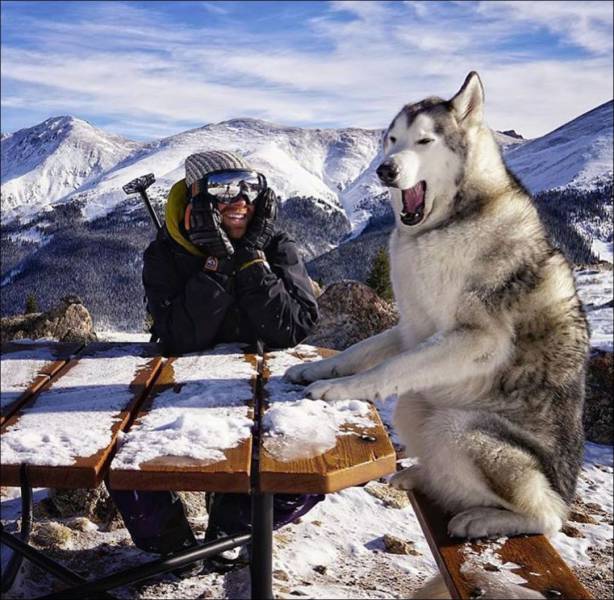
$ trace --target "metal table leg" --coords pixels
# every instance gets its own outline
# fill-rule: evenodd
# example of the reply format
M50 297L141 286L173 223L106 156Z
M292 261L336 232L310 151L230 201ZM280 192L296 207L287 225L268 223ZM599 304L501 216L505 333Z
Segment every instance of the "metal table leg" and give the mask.
M19 538L24 544L28 542L32 524L32 514L33 506L32 489L29 483L27 468L27 464L22 464L20 468L21 500L21 525L19 534ZM23 560L23 554L13 549L13 554L10 558L2 575L0 587L3 593L8 591L12 586Z
M273 516L273 495L269 493L260 493L255 490L252 494L252 542L250 549L251 599L256 600L273 600L272 584Z

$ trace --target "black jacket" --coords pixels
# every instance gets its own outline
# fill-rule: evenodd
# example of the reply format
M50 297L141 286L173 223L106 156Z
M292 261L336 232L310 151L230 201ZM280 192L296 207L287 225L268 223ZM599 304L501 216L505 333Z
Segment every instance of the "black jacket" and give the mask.
M276 233L264 250L270 268L262 263L253 264L230 278L220 274L203 271L204 258L191 254L171 237L164 227L144 253L143 281L149 310L154 320L153 331L160 339L165 354L179 354L203 350L221 342L242 342L253 343L260 338L268 348L280 348L294 346L305 338L318 318L318 309L312 286L295 244L285 233Z

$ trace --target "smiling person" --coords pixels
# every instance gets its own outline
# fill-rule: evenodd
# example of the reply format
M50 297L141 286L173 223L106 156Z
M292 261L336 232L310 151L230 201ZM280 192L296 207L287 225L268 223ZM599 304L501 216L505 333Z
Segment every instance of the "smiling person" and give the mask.
M225 151L210 151L189 155L185 161L186 177L171 188L167 202L165 224L144 254L143 279L149 311L153 318L152 332L159 338L164 354L173 355L205 350L219 343L230 342L254 343L261 339L268 348L283 348L296 345L306 337L318 318L318 310L313 288L295 243L283 232L274 229L278 201L264 175L254 170L241 156ZM144 550L167 555L196 543L179 497L173 492L110 491L136 546ZM208 499L209 521L205 541L244 531L251 523L249 496L238 494L214 494ZM277 495L274 499L274 527L279 527L299 517L321 500L322 496ZM219 569L233 560L215 559L214 566Z

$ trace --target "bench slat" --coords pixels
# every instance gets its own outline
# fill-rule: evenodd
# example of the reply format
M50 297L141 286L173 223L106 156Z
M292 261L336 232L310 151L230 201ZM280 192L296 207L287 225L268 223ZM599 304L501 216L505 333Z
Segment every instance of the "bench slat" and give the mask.
M98 401L106 397L104 388L108 381L109 373L105 371L104 359L114 357L114 361L122 361L122 355L129 361L131 356L139 356L147 360L141 361L143 366L130 376L130 380L124 385L115 384L107 393L110 400L119 390L126 393L126 401L121 410L114 413L108 443L90 456L78 457L73 461L58 465L29 464L30 483L35 487L44 486L59 488L81 488L96 487L103 477L118 434L128 423L131 411L137 408L160 368L162 360L157 354L157 346L152 344L100 343L89 344L81 354L64 365L52 380L48 382L2 425L2 441L6 442L10 435L20 436L24 433L11 432L13 426L27 427L27 419L43 407L47 409L50 420L58 417L52 410L54 401L60 401L61 418L71 420L71 411L61 411L61 395L71 390L78 394L79 410L87 410L88 401ZM19 486L19 464L5 463L7 457L3 454L3 461L0 467L0 485ZM85 369L89 378L82 391L78 392L80 386L74 386ZM37 448L37 459L53 451L46 450L44 439ZM85 359L100 359L100 368L94 373ZM65 384L72 381L71 387L66 389Z
M37 369L30 381L19 382L25 386L22 393L14 399L0 405L0 426L44 385L55 374L65 365L71 355L75 354L83 345L79 343L61 343L53 342L39 343L35 342L26 343L9 342L2 345L0 352L0 364L5 362L5 367L2 380L2 385L5 389L10 385L14 385L18 382L7 381L6 363L11 360L26 360L47 361Z
M186 423L199 412L206 420L207 400L212 394L215 399L215 388L207 387L209 380L222 370L228 374L233 370L230 364L234 361L235 372L246 373L240 378L220 379L222 393L226 385L235 399L227 405L235 410L245 407L241 412L246 418L253 419L253 398L257 373L257 356L241 353L236 347L224 360L230 361L228 365L219 365L220 358L205 354L195 357L172 358L168 360L130 429L130 435L137 436L145 418L161 404L173 409L174 399L169 393L176 392L176 407L188 398L202 395L202 402L192 402L184 417ZM154 458L142 463L137 467L128 468L119 466L123 448L118 451L118 459L111 464L110 475L110 486L115 489L216 491L221 492L249 492L252 449L252 439L251 435L236 446L224 450L222 460L202 460L185 456L167 456ZM181 361L199 360L194 370L201 377L195 380L191 376L187 381L178 379L174 373Z
M348 435L338 435L335 446L322 454L309 458L299 458L288 461L282 461L275 458L267 449L269 441L266 437L262 437L260 443L260 463L259 486L262 491L284 493L330 493L390 474L395 471L396 457L395 452L375 407L370 406L370 416L373 423L372 427L349 426L346 430L353 432ZM287 353L298 358L305 358L313 360L313 350L322 358L334 355L336 351L312 348L304 353L300 347ZM272 353L265 357L264 375L267 382L271 375L281 377L282 373L271 373L270 369ZM265 382L264 390L266 398L267 386Z
M548 598L573 599L590 599L591 596L564 562L544 535L528 535L508 538L496 552L501 563L509 562L517 564L519 568L511 571L528 581L524 586L541 593ZM448 517L429 498L416 491L411 491L408 495L440 571L453 598L464 599L480 597L474 585L461 570L466 561L466 554L468 545L472 552L481 552L485 548L478 544L468 544L467 540L450 537L447 532Z

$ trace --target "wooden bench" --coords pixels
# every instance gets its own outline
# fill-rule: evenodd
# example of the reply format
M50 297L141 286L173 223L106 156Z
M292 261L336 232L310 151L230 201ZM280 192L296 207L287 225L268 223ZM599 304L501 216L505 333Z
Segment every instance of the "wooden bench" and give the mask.
M503 541L479 541L472 544L466 540L450 537L447 532L447 526L450 516L443 513L430 499L418 492L409 492L408 495L451 597L455 599L469 599L482 597L483 591L476 582L475 574L481 571L495 576L496 572L501 570L501 564L512 572L523 586L540 593L546 598L571 599L579 600L592 598L544 535L526 535L507 538Z
M0 443L9 451L1 458L0 485L22 486L22 498L28 498L32 485L73 488L97 486L107 474L112 487L119 489L232 491L249 493L252 498L252 532L209 543L89 582L47 557L17 537L1 531L2 542L73 587L47 597L76 598L105 594L108 590L160 574L233 547L250 543L252 550L251 562L252 598L272 598L272 540L273 494L287 492L331 492L390 474L395 469L396 455L375 409L367 405L361 424L351 423L332 440L329 448L306 460L287 460L270 452L265 424L266 414L277 406L274 388L283 373L273 364L283 353L260 356L227 346L199 355L162 359L154 345L97 344L89 346L63 367L13 412L1 429ZM178 427L190 427L189 419L202 418L201 424L221 413L253 425L233 446L221 449L221 456L193 453L187 455L150 455L141 462L138 448L146 447L150 425L167 410ZM99 443L89 455L57 460L53 429L70 420L72 414L107 431L93 434ZM304 346L286 355L287 361L315 360L326 352ZM27 454L27 460L18 460L21 440L24 436L36 439L39 446L36 454ZM42 413L48 421L50 435L41 435L38 419ZM298 397L302 387L290 384ZM32 509L24 502L23 515ZM105 408L105 398L114 408ZM118 437L123 440L118 450Z

